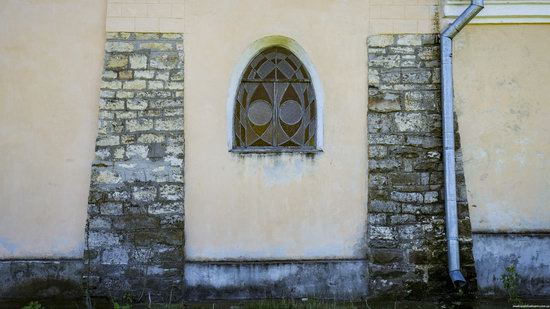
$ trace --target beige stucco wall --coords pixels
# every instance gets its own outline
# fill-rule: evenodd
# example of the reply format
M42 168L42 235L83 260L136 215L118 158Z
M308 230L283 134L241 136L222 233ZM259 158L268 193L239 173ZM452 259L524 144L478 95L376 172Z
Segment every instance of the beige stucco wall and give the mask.
M106 29L109 33L118 31L129 32L183 32L184 26L184 0L107 0L107 6Z
M245 1L187 0L185 11L185 65L186 69L185 90L185 118L186 152L185 166L186 256L190 259L277 259L333 257L359 257L364 256L366 216L366 145L367 62L366 41L368 30L368 2L357 2L325 0ZM305 50L315 67L324 90L324 152L312 158L296 154L268 156L240 155L229 153L227 133L231 126L226 107L231 77L244 52L256 40L271 35L279 35L293 39Z
M437 1L427 0L405 1L264 1L242 0L238 4L211 0L185 0L185 11L182 0L111 0L107 1L87 0L0 0L0 205L0 258L21 257L78 257L82 254L90 169L97 123L97 99L101 73L105 30L185 32L186 72L186 250L190 259L358 257L364 253L366 212L366 38L368 34L387 32L428 32ZM550 167L546 160L550 152L548 119L550 115L549 95L543 85L550 83L550 41L541 39L550 36L550 25L502 25L498 26L469 26L455 40L455 77L457 111L462 142L473 228L477 231L549 229ZM324 152L312 158L299 155L263 156L240 156L227 152L227 131L230 127L226 106L232 75L244 52L254 41L270 35L291 37L304 49L316 70L324 92Z
M548 230L550 226L550 92L548 88L550 82L550 25L532 25L468 26L455 40L454 58L456 107L464 156L465 172L473 231L533 231Z
M148 32L181 32L184 28L185 0L107 0L107 16L106 23L107 31ZM437 20L440 0L371 0L362 2L368 2L370 7L368 12L363 12L369 19L370 34L393 33L426 33L437 32L438 27ZM243 7L235 1L230 4Z
M100 77L102 71L106 3L96 0L2 0L0 4L0 242L0 259L14 257L82 257L90 170L94 149L94 143L97 125L97 108Z
M438 32L438 20L439 4L440 0L368 0L370 6L369 11L369 34L408 33L429 33Z

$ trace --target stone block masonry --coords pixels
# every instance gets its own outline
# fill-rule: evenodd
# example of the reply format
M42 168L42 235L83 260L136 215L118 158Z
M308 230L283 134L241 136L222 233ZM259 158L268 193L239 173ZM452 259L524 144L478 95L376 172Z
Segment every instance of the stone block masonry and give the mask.
M453 290L447 272L447 255L445 234L444 187L440 106L440 53L437 35L429 34L414 35L380 35L368 37L369 73L369 101L368 124L369 157L368 226L369 262L369 286L371 296L386 296L398 298L421 298L431 295L436 295ZM475 287L476 277L472 255L471 232L459 141L457 135L457 177L461 255L463 270L472 287Z
M85 287L90 296L104 296L118 298L130 294L136 302L150 299L156 302L175 302L182 299L183 291L184 231L184 209L183 204L184 190L183 171L184 149L183 122L183 37L179 34L151 33L119 33L107 33L105 60L99 107L99 125L96 146L96 158L93 164L86 232L85 269Z

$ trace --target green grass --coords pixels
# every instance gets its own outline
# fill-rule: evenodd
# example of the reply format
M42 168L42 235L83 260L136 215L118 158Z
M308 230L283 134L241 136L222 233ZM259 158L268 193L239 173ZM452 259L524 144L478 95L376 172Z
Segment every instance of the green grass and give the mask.
M357 301L345 301L325 300L307 299L302 300L286 299L280 300L269 300L249 301L238 303L221 303L197 304L187 305L186 308L195 309L359 309L361 308L372 309L366 301L361 302ZM390 309L394 309L392 305Z

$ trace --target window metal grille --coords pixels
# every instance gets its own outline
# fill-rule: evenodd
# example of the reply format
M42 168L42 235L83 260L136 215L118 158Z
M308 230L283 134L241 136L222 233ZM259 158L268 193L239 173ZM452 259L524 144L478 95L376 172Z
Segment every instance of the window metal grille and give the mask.
M316 116L316 104L315 95L308 72L299 59L290 51L281 47L272 47L261 52L249 63L242 78L236 97L234 119L234 140L233 151L254 152L315 151Z

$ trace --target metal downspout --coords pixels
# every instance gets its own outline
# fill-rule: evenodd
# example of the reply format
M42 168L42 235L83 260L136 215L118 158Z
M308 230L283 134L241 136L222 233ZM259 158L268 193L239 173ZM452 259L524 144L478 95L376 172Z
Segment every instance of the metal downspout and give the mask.
M465 286L467 282L460 270L460 262L458 232L457 205L455 160L455 151L453 101L452 47L452 40L460 31L467 24L483 9L484 0L473 0L467 9L450 25L441 33L441 57L442 65L441 69L442 87L442 106L444 161L445 185L446 236L447 240L448 258L448 270L452 281L455 286L460 288Z

